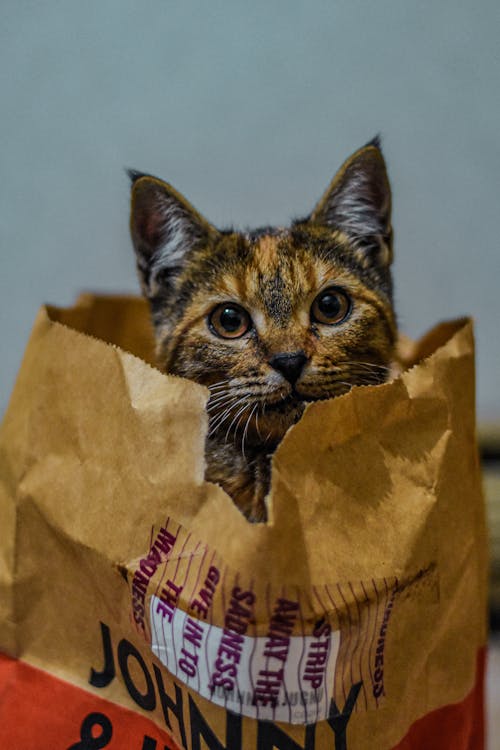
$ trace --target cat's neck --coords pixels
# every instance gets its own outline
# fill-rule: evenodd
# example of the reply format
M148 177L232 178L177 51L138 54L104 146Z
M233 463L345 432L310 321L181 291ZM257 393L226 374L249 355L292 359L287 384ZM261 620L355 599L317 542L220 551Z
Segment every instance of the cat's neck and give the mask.
M205 479L209 481L220 485L235 501L240 511L252 522L261 522L267 520L267 511L265 499L269 490L272 452L263 452L262 447L258 448L247 446L244 453L236 449L232 442L224 442L213 437L206 440L206 455L207 465Z

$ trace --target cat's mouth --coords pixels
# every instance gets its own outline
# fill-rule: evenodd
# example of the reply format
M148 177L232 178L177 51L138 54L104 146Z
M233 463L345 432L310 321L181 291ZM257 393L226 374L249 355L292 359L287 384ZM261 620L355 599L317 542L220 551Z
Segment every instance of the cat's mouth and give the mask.
M266 402L265 408L265 412L282 413L288 412L291 409L298 407L305 399L301 398L297 392L293 391L291 393L273 402Z
M273 402L266 402L266 411L277 412L281 412L282 413L300 406L304 406L305 403L332 398L334 394L328 392L324 393L302 393L294 388L290 393Z

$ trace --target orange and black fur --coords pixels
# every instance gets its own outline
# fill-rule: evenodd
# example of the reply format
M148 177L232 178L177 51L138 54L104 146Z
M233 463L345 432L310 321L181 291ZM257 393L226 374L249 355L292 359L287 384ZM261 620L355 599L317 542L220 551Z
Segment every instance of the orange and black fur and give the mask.
M269 488L271 455L289 427L299 420L307 402L334 397L348 391L353 385L377 384L388 380L396 339L390 267L392 258L391 203L390 187L379 142L377 138L348 158L311 214L287 228L267 228L243 233L213 228L173 187L151 176L130 172L132 183L131 230L143 291L150 304L156 339L158 364L164 371L191 379L210 388L206 478L221 485L247 517L255 522L266 519L265 498Z

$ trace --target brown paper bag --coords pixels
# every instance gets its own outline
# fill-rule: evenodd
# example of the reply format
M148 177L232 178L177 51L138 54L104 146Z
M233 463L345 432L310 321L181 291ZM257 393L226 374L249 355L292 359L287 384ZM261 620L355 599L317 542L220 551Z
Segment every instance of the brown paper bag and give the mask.
M203 482L207 390L186 380L163 375L151 366L152 346L145 304L138 299L84 296L73 309L43 308L38 315L1 433L0 531L0 748L70 748L258 750L392 750L479 750L484 744L482 706L486 587L486 538L475 437L473 337L468 321L440 325L410 353L418 363L388 385L356 388L343 397L310 405L300 422L290 430L275 454L268 524L250 525L219 487Z

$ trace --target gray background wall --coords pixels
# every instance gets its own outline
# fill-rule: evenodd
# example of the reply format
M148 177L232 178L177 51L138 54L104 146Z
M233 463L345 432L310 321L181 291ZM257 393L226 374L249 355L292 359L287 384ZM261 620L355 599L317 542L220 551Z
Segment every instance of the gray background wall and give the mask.
M93 2L3 0L0 15L0 141L1 145L0 218L0 410L5 407L36 310L45 301L68 305L80 290L137 290L134 267L127 231L128 185L122 169L126 165L158 174L174 184L215 223L244 226L283 222L310 209L345 156L381 131L394 191L397 305L402 329L416 336L440 319L470 313L476 317L479 349L479 405L482 418L500 417L498 390L500 368L499 235L500 141L500 7L498 0L344 1L171 2L167 0L104 0Z

